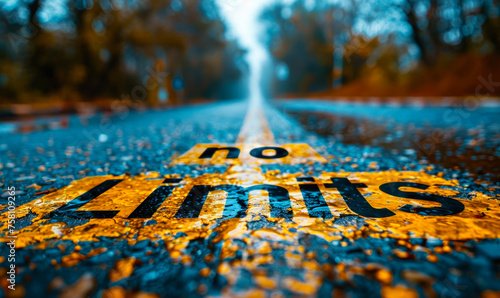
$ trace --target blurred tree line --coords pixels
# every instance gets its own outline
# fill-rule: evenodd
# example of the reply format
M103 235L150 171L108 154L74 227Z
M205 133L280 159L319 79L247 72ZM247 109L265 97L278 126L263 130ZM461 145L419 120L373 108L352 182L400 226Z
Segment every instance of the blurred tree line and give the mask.
M224 98L244 96L241 85L244 81L243 51L233 42L226 40L225 35L226 29L219 16L214 0L84 0L66 1L32 0L28 1L15 1L9 5L2 4L0 11L0 100L4 102L29 102L48 99L70 101L115 98L142 100L154 103L162 102L176 103L194 98Z
M411 94L422 95L459 95L473 92L478 83L477 77L481 75L485 78L492 74L495 82L500 81L500 0L390 0L386 1L372 0L365 1L357 0L331 2L315 0L301 0L288 4L279 2L269 7L261 16L267 30L263 41L267 44L274 59L275 71L273 86L275 94L312 92L335 87L335 79L341 79L343 88L351 85L351 94L363 95L364 88L367 94L378 95L390 94L395 95ZM376 92L383 88L386 92ZM500 93L499 87L495 92Z

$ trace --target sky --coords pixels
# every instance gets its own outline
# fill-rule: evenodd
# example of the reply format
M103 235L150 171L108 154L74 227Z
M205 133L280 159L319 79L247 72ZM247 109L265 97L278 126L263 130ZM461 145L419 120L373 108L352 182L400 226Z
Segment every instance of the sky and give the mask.
M250 68L250 98L262 98L262 92L260 86L260 82L263 65L270 59L269 54L259 40L259 35L263 29L259 21L259 17L265 7L275 1L265 0L217 0L221 12L229 29L229 36L236 39L243 48L247 49L247 61Z

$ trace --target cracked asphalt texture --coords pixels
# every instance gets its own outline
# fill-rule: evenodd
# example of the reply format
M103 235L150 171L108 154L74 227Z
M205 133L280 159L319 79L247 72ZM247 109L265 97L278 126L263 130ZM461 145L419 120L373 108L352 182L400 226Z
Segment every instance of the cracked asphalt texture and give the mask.
M361 105L347 105L339 108L335 104L277 101L267 105L264 112L277 143L307 143L332 164L284 165L267 165L262 167L266 172L277 169L283 172L310 172L312 177L324 171L373 172L393 169L420 171L435 175L441 174L446 179L457 179L465 188L461 189L461 196L466 197L472 191L480 191L488 195L499 197L500 123L498 119L500 108L467 110L468 116L459 124L443 121L443 109L432 107L369 107ZM38 193L67 186L70 182L85 177L109 174L121 175L127 172L133 175L154 171L163 174L178 174L196 176L209 172L223 173L227 167L168 166L171 161L198 143L230 144L235 143L246 114L248 103L244 101L232 101L160 110L131 111L110 115L70 116L67 129L49 125L35 126L33 133L3 132L0 144L1 187L15 186L18 206L44 196ZM234 255L221 260L222 243L212 243L215 234L189 242L186 251L193 259L189 265L172 260L163 241L141 241L132 246L123 240L102 237L99 242L49 241L47 248L40 249L33 246L17 250L16 264L20 269L17 275L17 284L22 286L26 297L39 297L88 295L97 297L109 295L109 288L120 287L130 294L141 292L155 293L165 297L192 297L210 295L233 295L262 287L255 282L251 272L243 269L238 272L237 282L230 285L231 291L227 290L229 282L217 269L221 262L234 262L246 258L247 243L240 241ZM500 293L500 239L472 240L460 244L463 250L439 254L439 262L430 262L422 251L414 251L401 246L397 239L368 237L342 241L327 241L314 235L299 232L294 242L276 241L271 252L274 262L259 265L264 275L280 280L290 276L301 279L307 270L287 265L286 250L298 244L305 246L302 257L313 255L324 270L320 287L312 296L329 296L333 293L357 296L381 296L385 285L403 285L421 296L466 297ZM59 264L63 256L74 249L77 244L84 255L97 248L106 247L107 251L82 261L74 266L54 268L52 260ZM130 257L137 259L131 276L112 282L109 273L116 261ZM421 142L405 137L409 132L413 137L418 129L424 134L429 131L451 131L429 149ZM326 268L341 264L363 264L363 272L351 272L348 279L339 278ZM432 249L443 246L443 240L411 238L409 242ZM336 225L363 226L363 219L355 215L337 219ZM276 223L262 219L246 223L250 231L266 227L272 229ZM263 289L266 294L277 292L285 296L299 295L292 288L279 286L273 290ZM30 225L33 216L25 216L16 223L17 230ZM391 272L391 280L381 278L376 273L381 266ZM395 248L410 252L410 258L401 258L395 255ZM8 246L0 245L0 256L8 256ZM200 269L211 268L211 275L199 275ZM67 225L80 225L80 220L68 220ZM456 141L451 149L446 147L450 138ZM466 154L463 165L455 159ZM378 169L367 167L376 160ZM0 265L4 269L8 264L5 257ZM40 185L40 189L32 188L33 184ZM375 252L367 255L367 249ZM210 253L214 258L206 259ZM6 200L5 192L1 199Z

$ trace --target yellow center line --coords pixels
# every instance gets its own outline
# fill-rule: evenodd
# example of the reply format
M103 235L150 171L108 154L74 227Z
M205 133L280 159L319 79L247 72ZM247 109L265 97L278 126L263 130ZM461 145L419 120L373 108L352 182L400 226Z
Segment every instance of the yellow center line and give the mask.
M272 132L269 126L265 116L263 112L263 104L261 98L254 98L250 100L249 109L247 114L243 125L238 136L237 144L252 144L256 143L263 144L275 144L275 140Z

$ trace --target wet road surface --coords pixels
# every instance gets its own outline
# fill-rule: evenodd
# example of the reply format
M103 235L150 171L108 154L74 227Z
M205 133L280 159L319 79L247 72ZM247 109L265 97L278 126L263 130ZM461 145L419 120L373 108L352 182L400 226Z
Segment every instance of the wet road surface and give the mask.
M112 115L71 116L63 121L21 128L22 132L2 133L0 168L2 179L2 231L6 244L8 235L16 236L16 291L10 291L5 277L0 284L6 296L90 296L116 297L144 293L161 296L260 296L389 295L454 297L499 295L500 254L499 159L500 152L498 107L449 109L437 107L379 107L281 101L254 106L244 100L164 110L130 111L125 108ZM16 220L11 232L8 226L8 196L16 196ZM1 276L7 276L9 248L7 244L0 246ZM394 182L405 183L400 190L381 186ZM425 197L415 195L397 196L398 192L425 192ZM8 187L15 187L15 194L8 193Z

